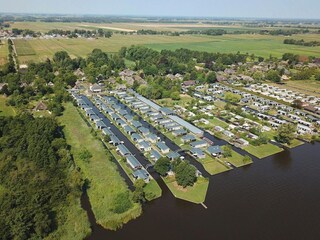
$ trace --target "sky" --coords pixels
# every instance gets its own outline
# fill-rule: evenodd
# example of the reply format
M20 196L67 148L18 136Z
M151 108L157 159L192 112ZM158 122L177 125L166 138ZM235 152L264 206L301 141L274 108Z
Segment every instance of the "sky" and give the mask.
M320 19L320 0L0 0L0 12L17 13L47 13L70 14L88 14L111 15L148 16L183 16L206 17L230 17L253 18L267 18Z

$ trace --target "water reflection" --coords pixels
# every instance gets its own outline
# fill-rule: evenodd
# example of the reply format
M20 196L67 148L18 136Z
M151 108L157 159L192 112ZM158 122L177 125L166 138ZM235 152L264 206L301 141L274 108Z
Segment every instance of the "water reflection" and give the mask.
M277 169L284 170L289 170L291 168L292 164L292 162L291 153L289 149L285 149L285 150L273 156L272 157L272 162Z

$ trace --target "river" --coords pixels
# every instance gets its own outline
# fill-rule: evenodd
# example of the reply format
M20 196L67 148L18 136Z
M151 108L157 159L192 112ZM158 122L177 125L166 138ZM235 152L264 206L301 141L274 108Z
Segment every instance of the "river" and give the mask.
M105 230L95 223L85 194L82 199L83 207L88 211L92 225L92 235L87 239L98 240L146 239L159 240L167 239L186 240L200 239L198 240L215 239L221 240L228 239L274 239L284 240L301 239L316 240L320 239L320 143L307 144L291 149L261 160L255 159L252 165L240 168L214 176L210 176L210 184L205 204L209 209L205 209L200 205L196 205L174 198L170 192L164 184L160 184L163 190L163 196L159 199L144 205L144 211L141 217L128 223L121 229L116 232Z

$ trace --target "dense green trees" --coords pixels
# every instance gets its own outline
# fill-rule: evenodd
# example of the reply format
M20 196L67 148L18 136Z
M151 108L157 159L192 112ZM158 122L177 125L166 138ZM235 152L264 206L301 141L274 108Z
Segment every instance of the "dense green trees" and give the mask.
M280 143L290 144L291 142L295 137L296 127L294 124L286 123L288 124L282 124L278 129L277 141L282 142Z
M280 82L281 80L281 78L278 71L276 70L269 70L266 75L266 79L274 82Z
M20 115L16 117L6 118L0 117L0 187L5 190L0 193L0 222L1 226L0 231L1 239L42 239L58 227L57 211L62 211L66 200L71 198L78 197L81 189L81 181L75 180L79 177L73 178L74 174L78 174L74 167L73 162L60 129L55 121L49 118L41 118L35 119L29 115Z
M179 159L178 159L173 162L173 170L175 173L175 178L178 184L183 187L191 186L195 183L197 179L196 174L196 168L192 165L185 161L183 161Z
M155 163L154 167L155 171L159 173L161 176L165 176L170 169L170 160L166 157L162 157Z

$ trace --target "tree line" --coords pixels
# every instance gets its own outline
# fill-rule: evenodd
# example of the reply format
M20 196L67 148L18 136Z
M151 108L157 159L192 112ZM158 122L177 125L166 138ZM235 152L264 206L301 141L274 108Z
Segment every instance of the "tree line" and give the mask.
M290 39L286 39L282 42L285 44L298 45L302 46L306 46L311 47L320 46L320 41L311 41L307 42L302 39L300 40Z
M66 222L64 208L67 204L67 199L80 198L82 181L79 172L75 169L73 161L60 127L54 119L50 118L34 118L26 113L15 117L0 117L0 222L1 226L0 231L1 239L43 239L58 228L60 223Z

